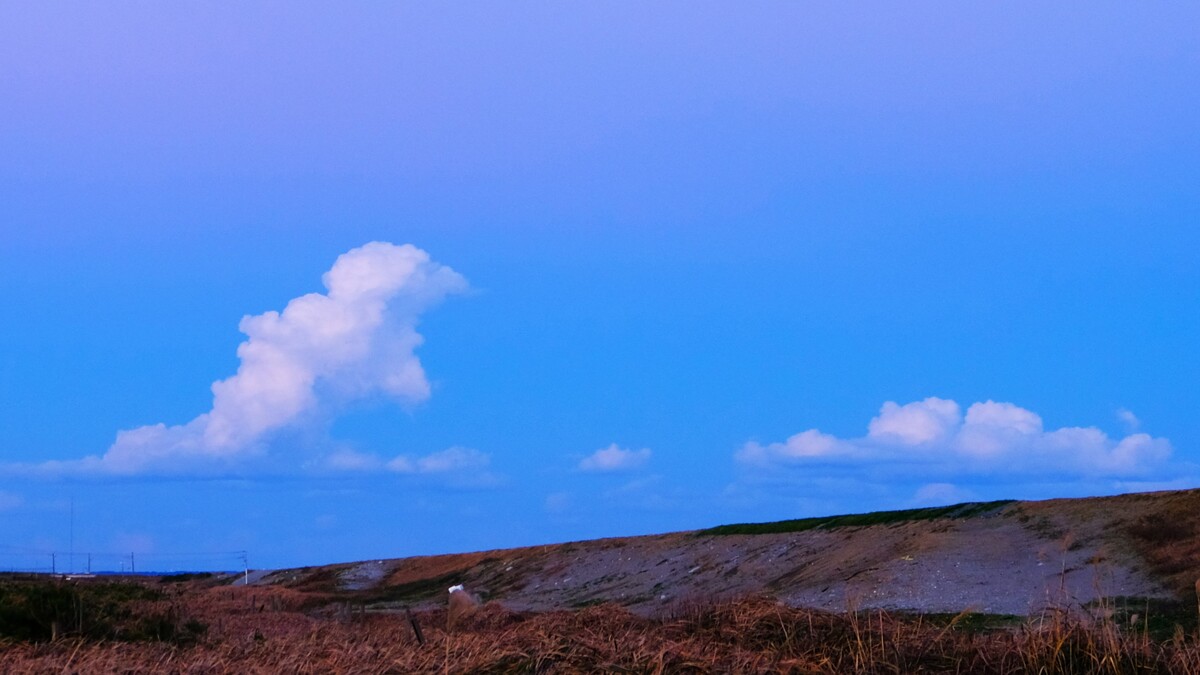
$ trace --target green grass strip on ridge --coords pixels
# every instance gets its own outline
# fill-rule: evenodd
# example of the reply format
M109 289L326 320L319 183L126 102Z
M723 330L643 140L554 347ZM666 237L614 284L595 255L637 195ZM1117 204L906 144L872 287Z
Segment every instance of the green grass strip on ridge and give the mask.
M848 527L861 527L943 519L962 519L980 516L998 511L1016 500L999 500L987 502L969 502L949 506L874 512L869 513L797 519L763 523L731 524L714 527L699 531L696 535L730 535L791 533L818 529L825 530Z

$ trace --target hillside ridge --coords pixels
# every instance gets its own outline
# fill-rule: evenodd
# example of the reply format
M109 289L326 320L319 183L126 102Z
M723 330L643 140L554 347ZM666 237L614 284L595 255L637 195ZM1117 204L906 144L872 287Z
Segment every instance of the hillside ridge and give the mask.
M922 612L956 612L967 609L988 613L1027 615L1052 606L1085 606L1103 598L1194 599L1192 588L1200 570L1200 489L1099 497L1034 501L969 502L950 506L722 526L693 531L601 539L485 551L409 557L280 570L260 576L258 584L278 584L307 591L342 595L376 608L429 606L444 602L446 587L461 583L482 598L515 610L565 609L614 602L648 615L685 601L765 594L789 605L834 610L877 608Z

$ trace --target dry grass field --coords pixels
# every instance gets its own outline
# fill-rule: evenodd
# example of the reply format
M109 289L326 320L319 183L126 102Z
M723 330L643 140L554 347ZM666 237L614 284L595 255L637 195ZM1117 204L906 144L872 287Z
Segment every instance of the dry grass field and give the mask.
M654 673L1200 673L1200 647L1192 608L1172 604L1148 608L1100 604L1086 611L1048 611L1032 618L971 614L911 615L869 610L836 613L788 607L766 597L675 603L655 617L640 616L614 604L551 612L512 612L498 603L488 603L449 632L444 608L411 613L422 639L404 611L372 611L338 597L272 587L231 587L198 580L177 583L141 582L6 580L9 600L14 583L32 589L55 585L87 603L110 598L100 615L84 608L80 626L78 605L67 604L68 616L43 615L29 622L35 630L22 637L6 636L0 649L0 672L15 673L564 673L593 672ZM60 624L57 637L38 631L46 619ZM19 617L8 611L2 627L11 633Z
M1093 499L996 503L729 527L705 531L453 555L359 562L273 572L250 586L232 585L235 575L70 579L42 576L0 578L0 673L726 673L1200 673L1200 639L1194 583L1200 567L1200 490ZM487 602L448 625L446 587L464 583Z

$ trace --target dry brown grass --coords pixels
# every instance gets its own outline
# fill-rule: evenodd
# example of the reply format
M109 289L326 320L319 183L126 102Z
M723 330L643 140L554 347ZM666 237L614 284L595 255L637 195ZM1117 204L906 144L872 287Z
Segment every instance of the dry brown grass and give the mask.
M1129 494L1110 497L1081 499L1063 499L1019 503L1013 511L1034 530L1041 530L1050 538L1059 539L1070 530L1088 543L1101 542L1105 548L1115 553L1126 551L1133 553L1156 580L1161 582L1181 599L1192 601L1195 581L1200 577L1200 490L1192 490Z
M1127 532L1138 551L1147 562L1153 572L1163 578L1172 589L1181 595L1193 589L1194 584L1200 573L1200 512L1195 508L1197 504L1176 500L1165 504L1163 510L1141 516L1127 527Z
M1065 613L1053 613L1015 628L979 630L965 614L948 621L871 612L836 614L785 607L764 597L680 604L656 618L641 617L613 604L572 611L517 613L491 602L461 620L453 632L445 630L446 609L417 613L426 643L419 646L403 612L375 612L282 588L204 588L193 586L179 590L171 602L210 627L199 642L184 646L159 642L121 643L68 639L50 643L9 643L0 645L0 671L7 673L473 673L574 673L581 672L680 673L731 672L754 673L1200 673L1200 641L1179 631L1174 638L1156 640L1146 631L1105 620L1087 620Z
M495 555L492 551L472 553L450 554L407 558L399 562L398 566L390 573L386 581L386 585L401 585L464 572Z

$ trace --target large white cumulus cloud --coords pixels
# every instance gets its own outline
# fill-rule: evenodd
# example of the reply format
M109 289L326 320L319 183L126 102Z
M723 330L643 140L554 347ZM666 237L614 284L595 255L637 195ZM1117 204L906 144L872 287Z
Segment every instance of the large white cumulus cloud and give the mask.
M60 464L63 469L75 468L120 474L183 469L196 464L226 464L263 453L273 433L293 427L325 406L381 394L408 405L428 399L431 389L415 350L423 341L416 328L421 313L448 295L466 290L467 281L452 269L432 261L425 251L410 245L373 242L342 254L322 279L327 293L310 293L291 300L283 310L243 317L238 328L247 336L236 351L241 362L235 375L212 384L213 402L211 410L180 426L157 424L119 432L115 442L103 456Z
M843 439L811 429L774 443L747 442L735 455L739 463L754 467L856 464L933 474L957 475L975 473L992 475L1041 473L1060 477L1065 475L1098 478L1143 478L1162 468L1173 451L1169 440L1137 432L1115 439L1096 427L1066 427L1047 431L1039 414L1011 403L989 401L973 403L964 414L957 401L933 397L902 405L888 401L867 425L868 433L863 437Z

